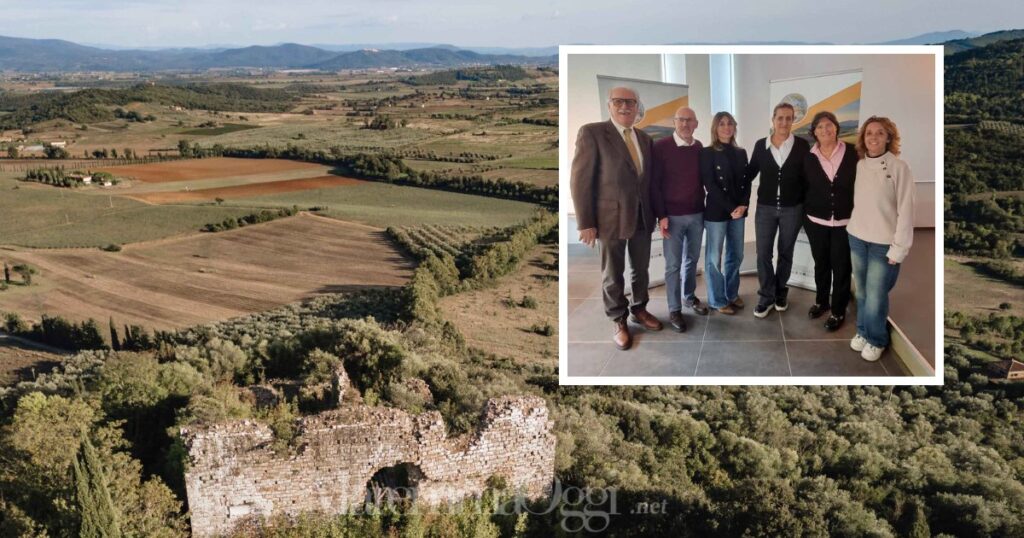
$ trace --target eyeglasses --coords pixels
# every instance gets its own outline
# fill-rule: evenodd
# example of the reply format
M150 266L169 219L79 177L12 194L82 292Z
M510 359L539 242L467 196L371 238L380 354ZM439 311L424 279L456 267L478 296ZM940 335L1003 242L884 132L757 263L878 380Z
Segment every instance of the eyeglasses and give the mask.
M610 101L614 106L619 107L626 106L631 108L637 106L638 101L635 99L612 98Z

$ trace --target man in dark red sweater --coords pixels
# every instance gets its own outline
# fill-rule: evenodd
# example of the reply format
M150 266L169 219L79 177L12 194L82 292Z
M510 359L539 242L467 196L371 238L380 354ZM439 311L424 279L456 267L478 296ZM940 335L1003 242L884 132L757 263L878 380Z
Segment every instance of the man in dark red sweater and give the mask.
M652 207L663 237L663 247L665 262L665 280L671 326L678 332L685 331L686 325L681 312L683 303L699 315L707 315L708 309L695 295L696 273L703 233L704 190L700 179L699 156L703 145L692 136L699 123L693 110L687 107L681 107L674 113L674 135L659 140L654 144L653 157L653 172L651 188Z

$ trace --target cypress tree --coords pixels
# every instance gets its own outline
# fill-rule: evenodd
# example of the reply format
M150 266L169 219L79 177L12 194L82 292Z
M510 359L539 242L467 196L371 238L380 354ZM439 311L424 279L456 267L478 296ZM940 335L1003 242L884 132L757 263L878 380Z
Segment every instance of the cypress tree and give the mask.
M121 345L115 325L111 316L109 320L109 326L111 342L111 346L114 351L121 351Z
M73 461L73 472L81 522L79 536L86 538L116 538L121 536L117 515L106 481L105 473L96 451L87 436L83 436L78 457Z

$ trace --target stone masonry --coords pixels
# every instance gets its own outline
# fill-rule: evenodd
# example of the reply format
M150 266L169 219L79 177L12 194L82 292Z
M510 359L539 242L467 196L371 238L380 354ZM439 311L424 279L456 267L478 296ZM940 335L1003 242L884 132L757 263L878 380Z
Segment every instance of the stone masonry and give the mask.
M554 476L555 438L545 401L535 396L493 398L486 403L478 431L449 440L441 415L435 411L412 415L400 409L351 405L298 420L295 446L282 455L272 450L273 434L268 426L247 420L181 430L190 457L185 477L193 534L199 538L227 533L242 519L281 513L293 515L308 511L336 514L346 512L366 501L367 484L378 470L402 464L413 466L417 503L438 504L482 493L490 476L502 476L510 488L518 489L531 499L548 495Z

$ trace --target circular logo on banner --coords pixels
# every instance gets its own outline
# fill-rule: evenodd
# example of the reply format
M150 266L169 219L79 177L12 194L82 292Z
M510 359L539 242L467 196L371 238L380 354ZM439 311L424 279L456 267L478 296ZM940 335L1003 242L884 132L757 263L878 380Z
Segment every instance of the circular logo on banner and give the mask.
M794 123L799 123L806 115L808 107L806 98L802 95L798 93L790 93L781 99L780 103L786 103L792 105L794 108Z

